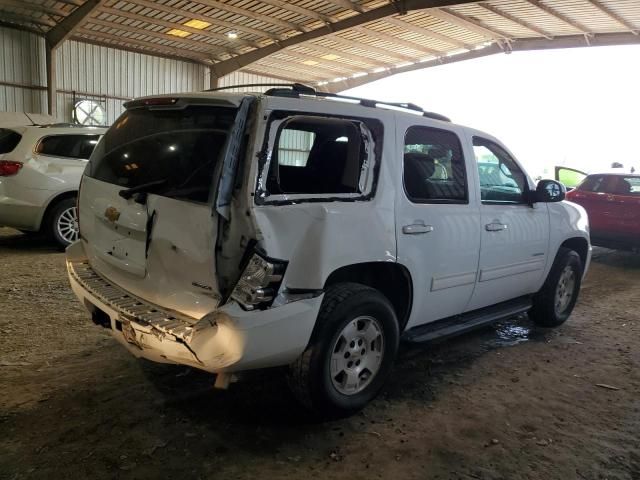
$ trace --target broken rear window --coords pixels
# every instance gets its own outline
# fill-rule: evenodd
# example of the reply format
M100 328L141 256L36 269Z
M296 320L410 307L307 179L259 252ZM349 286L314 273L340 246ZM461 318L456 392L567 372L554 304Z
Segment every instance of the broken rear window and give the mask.
M330 194L362 194L368 188L367 175L369 151L369 136L367 128L361 122L356 120L306 116L292 116L279 123L273 148L266 185L270 195L285 194L289 195Z

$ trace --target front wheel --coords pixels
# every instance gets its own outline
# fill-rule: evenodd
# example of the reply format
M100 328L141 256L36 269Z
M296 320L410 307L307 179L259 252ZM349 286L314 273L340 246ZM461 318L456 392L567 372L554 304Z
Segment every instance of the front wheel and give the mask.
M538 325L545 327L557 327L566 321L572 312L577 300L580 289L583 268L581 259L577 252L567 248L561 247L556 256L554 263L542 288L535 296L533 300L533 306L529 314L530 318Z
M77 216L76 197L64 199L54 205L48 215L46 226L46 232L61 248L65 248L69 245L77 240L79 236L79 232Z
M311 342L303 354L289 368L289 383L294 393L307 408L323 416L331 417L348 415L362 408L377 395L390 371L398 349L399 330L395 312L386 297L374 289L356 283L342 283L330 287L325 294Z

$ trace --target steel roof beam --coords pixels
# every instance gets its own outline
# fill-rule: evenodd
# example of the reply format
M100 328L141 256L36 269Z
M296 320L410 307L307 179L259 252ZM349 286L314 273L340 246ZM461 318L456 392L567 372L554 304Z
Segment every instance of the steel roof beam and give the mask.
M497 15L531 31L549 40L553 39L552 35L540 28L526 21L516 17L489 4L484 2L482 2L477 5Z
M2 4L5 6L9 6L30 12L39 12L44 13L51 16L65 17L69 12L58 8L46 6L46 5L32 3L20 0L2 0Z
M327 2L339 7L349 10L353 10L359 13L365 13L365 8L361 5L354 1L348 0L326 0Z
M437 57L443 54L442 52L422 45L413 41L394 36L387 33L362 27L356 27L354 30L365 35L374 40L383 40L421 53L432 56Z
M527 2L543 11L549 15L555 18L579 31L585 35L594 35L587 27L576 21L557 11L557 10L542 3L538 0L524 0Z
M312 43L304 43L306 44L297 45L293 47L289 48L283 51L287 52L296 47L303 48L312 51L308 54L308 58L312 59L316 56L331 54L339 55L342 58L348 59L358 63L373 67L387 67L389 65L372 58L362 55L350 53L342 51L336 52L336 50L331 48Z
M489 39L499 41L506 40L510 40L510 35L495 28L487 26L481 22L447 8L438 8L436 9L430 9L427 13L431 16L456 26L459 26Z
M100 5L103 0L87 0L83 5L75 9L60 22L46 33L45 37L48 47L54 49L58 47L62 42L73 34Z
M162 51L163 50L174 57L184 57L196 60L203 64L212 59L210 55L182 48L170 46L123 36L101 32L84 28L80 28L77 33L94 37L94 43L96 43L95 38L102 38L125 45L136 45L141 47L153 49ZM120 45L111 44L111 48L120 48ZM146 54L153 55L157 53L147 51ZM82 38L78 38L79 41L86 41Z
M216 64L212 66L217 76L222 76L244 67L263 58L287 47L329 35L393 15L398 13L399 6L397 1L365 12L324 26L280 41L276 43ZM463 3L474 3L475 1L468 0L464 1L458 0L402 0L402 7L404 11L438 7ZM206 0L198 0L202 3Z
M209 66L210 64L201 59L197 58L186 57L180 53L177 52L173 54L162 51L150 51L142 48L138 48L127 44L123 45L111 43L107 41L102 41L89 38L83 37L77 33L69 39L71 40L101 47L111 48L134 53L153 56L205 66ZM121 42L123 38L119 38L118 42ZM90 32L86 34L92 34Z
M260 37L274 39L278 39L280 38L268 32L250 27L245 26L241 23L236 23L218 19L210 16L192 12L183 8L174 7L170 7L160 3L155 3L148 0L135 0L135 5L174 15L179 15L187 19L196 19L215 25L227 28L231 31L243 31Z
M438 33L426 28L417 26L394 17L389 17L384 19L384 22L421 35L433 39L455 46L469 50L473 49L474 47L463 42L445 35Z
M363 68L341 62L323 59L320 57L313 57L309 55L298 52L292 49L287 49L275 54L278 55L286 55L303 61L311 60L318 63L314 65L308 65L300 62L300 65L304 67L310 67L314 69L323 69L329 72L339 74L338 76L342 76L366 71L366 68ZM262 66L274 59L281 61L286 61L283 59L279 58L274 55L262 60ZM340 72L333 69L341 70ZM293 64L291 68L295 68Z
M322 87L331 92L337 92L353 88L378 80L401 73L418 70L455 62L489 56L498 53L504 52L498 45L494 44L483 49L466 52L453 56L447 56L436 59L405 66L401 67L391 68L382 72L369 73L368 75L360 77L348 79L340 82L330 82Z
M114 23L96 18L92 18L87 21L87 25L92 24L120 31L132 33L138 35L142 34L149 37L156 38L202 49L209 49L205 52L188 49L188 51L205 55L232 55L235 53L228 50L220 48L213 50L209 48L218 46L194 40L186 37L179 37L167 34L163 32L150 30L139 27L134 27L130 25ZM85 31L91 31L96 36L100 36L104 32L84 28Z
M370 52L374 57L379 55L379 54L405 62L412 62L416 59L413 57L397 52L386 47L380 47L360 42L360 41L348 39L338 36L334 36L329 39L333 42L344 45L351 48L356 48L364 50L374 50ZM373 37L369 37L370 40ZM379 52L377 54L375 50ZM339 52L335 53L339 55Z
M255 48L259 48L261 46L254 42L246 41L238 39L237 41L233 42L225 35L220 33L211 32L204 29L198 29L186 26L180 23L170 22L153 17L105 7L101 7L98 13L103 13L122 18L147 23L145 24L160 26L171 29L177 29L185 31L189 33L223 41L227 43L236 43L237 45ZM147 33L147 29L138 28L139 33ZM109 21L115 26L122 25L119 23ZM233 49L225 49L229 51ZM206 46L205 42L203 45Z
M242 8L237 7L215 0L194 0L194 2L246 17L253 20L257 20L261 22L266 23L296 31L304 32L305 30L303 26L290 22L267 16L268 15L261 14Z
M616 13L610 8L604 5L598 0L585 0L603 13L623 26L629 30L633 35L639 35L640 29L632 24L627 20L620 15Z
M292 3L281 0L261 0L263 3L281 8L285 10L305 16L313 20L320 21L327 23L337 20L333 17L322 14L306 8L300 7Z
M492 45L485 48L450 56L446 56L439 59L431 60L411 65L393 68L383 72L371 73L365 76L349 79L339 82L330 82L322 87L331 92L337 92L360 86L378 80L398 74L437 66L445 64L483 57L503 52L498 45ZM584 35L575 35L556 37L552 40L542 38L520 39L514 40L511 45L513 51L524 51L558 49L585 47ZM629 33L605 33L601 34L594 34L590 45L597 46L640 45L640 36Z
M26 15L17 14L3 11L0 10L0 15L2 19L8 21L12 21L24 23L29 23L51 27L53 27L57 24L53 20L41 18L37 18Z

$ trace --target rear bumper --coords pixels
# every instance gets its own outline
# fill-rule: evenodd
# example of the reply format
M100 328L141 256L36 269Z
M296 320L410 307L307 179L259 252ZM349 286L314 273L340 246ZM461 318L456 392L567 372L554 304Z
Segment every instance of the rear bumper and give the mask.
M200 319L190 318L175 312L168 311L128 294L125 290L112 284L93 270L87 261L77 256L82 247L79 241L67 250L67 265L71 287L78 298L94 315L99 314L114 337L134 355L158 362L183 364L211 372L233 372L251 369L285 365L296 359L306 349L322 300L322 296L295 302L261 311L246 312L233 302Z

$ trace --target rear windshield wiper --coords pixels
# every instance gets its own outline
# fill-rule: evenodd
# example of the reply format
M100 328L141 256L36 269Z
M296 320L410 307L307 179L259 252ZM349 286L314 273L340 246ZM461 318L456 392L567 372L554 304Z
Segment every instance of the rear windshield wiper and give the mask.
M118 193L122 198L126 199L130 199L134 194L139 193L145 193L151 191L156 187L162 186L167 183L167 179L160 180L144 183L137 186L126 189L120 190Z

